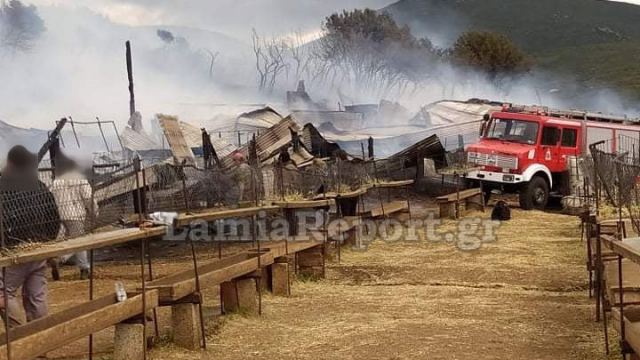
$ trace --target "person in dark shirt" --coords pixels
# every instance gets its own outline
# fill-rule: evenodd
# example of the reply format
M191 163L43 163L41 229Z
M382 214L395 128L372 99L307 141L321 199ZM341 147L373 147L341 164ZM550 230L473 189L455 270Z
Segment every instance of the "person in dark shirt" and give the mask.
M10 248L20 244L51 241L57 238L61 221L54 197L45 184L38 180L37 171L37 157L22 146L15 146L8 152L7 163L0 177L0 215L3 247ZM0 278L0 309L7 312L11 327L24 323L20 317L19 304L17 293L18 289L22 288L22 305L25 311L27 322L46 316L48 311L47 298L46 261L42 260L7 267L4 276ZM2 295L6 286L8 308L4 310L5 302Z

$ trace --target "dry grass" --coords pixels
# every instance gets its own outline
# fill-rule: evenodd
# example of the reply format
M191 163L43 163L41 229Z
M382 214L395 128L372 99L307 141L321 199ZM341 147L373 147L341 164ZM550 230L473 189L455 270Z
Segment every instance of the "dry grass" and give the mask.
M150 354L151 359L478 359L604 359L601 325L591 320L592 305L587 296L584 244L580 242L578 218L549 213L513 211L513 212L513 220L505 223L497 230L497 241L485 244L475 252L459 251L453 243L428 241L388 243L376 240L366 252L344 249L341 264L330 263L326 280L295 282L290 298L265 296L262 317L235 315L217 317L217 288L207 288L205 293L208 340L208 351L184 351L163 340ZM134 259L129 263L100 264L99 292L112 291L114 279L129 278L128 287L134 287L137 268ZM189 263L186 249L170 248L163 259L155 259L154 268L159 276L174 273ZM52 308L56 310L82 300L87 287L77 286L74 294L70 293L69 281L52 285ZM106 331L97 336L97 348L101 351L110 351L112 331ZM167 340L170 330L168 309L161 309L160 319L162 337ZM87 343L84 339L76 344L76 349L63 349L53 354L52 359L77 352ZM449 231L459 226L457 221L445 220L440 231ZM212 251L202 248L203 259L215 256ZM487 218L488 213L475 212L467 216ZM618 336L612 335L612 345Z
M205 353L186 352L171 347L154 350L153 358L172 358L233 359L242 358L305 359L603 359L602 338L599 325L591 321L591 304L587 298L583 252L577 218L554 214L514 210L514 219L499 228L497 241L474 252L461 252L452 243L430 241L385 243L375 241L366 252L344 251L341 265L331 264L327 281L295 283L292 298L267 297L262 318L235 316L227 319L216 334L209 338L209 350ZM445 221L441 230L446 231L457 227L456 221ZM487 217L487 213L474 213L469 216Z

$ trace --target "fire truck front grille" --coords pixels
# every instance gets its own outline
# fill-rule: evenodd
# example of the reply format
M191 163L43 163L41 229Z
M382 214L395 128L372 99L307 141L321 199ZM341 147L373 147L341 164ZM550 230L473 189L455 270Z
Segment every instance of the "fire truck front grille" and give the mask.
M468 155L468 161L469 163L481 166L488 166L497 167L505 169L517 169L517 158L512 156L504 155L469 152Z

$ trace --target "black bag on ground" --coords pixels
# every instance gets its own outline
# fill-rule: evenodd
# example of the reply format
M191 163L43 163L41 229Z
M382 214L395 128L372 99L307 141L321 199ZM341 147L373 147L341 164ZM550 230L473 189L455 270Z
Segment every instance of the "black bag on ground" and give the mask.
M511 218L511 212L509 207L506 202L501 200L497 202L492 211L491 218L493 220L503 221L510 220Z

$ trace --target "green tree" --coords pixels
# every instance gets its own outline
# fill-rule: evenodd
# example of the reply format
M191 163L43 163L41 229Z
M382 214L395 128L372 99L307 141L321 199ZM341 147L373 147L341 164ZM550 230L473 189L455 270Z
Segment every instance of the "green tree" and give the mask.
M463 34L457 39L450 52L454 62L462 65L471 67L484 72L488 74L490 78L495 79L501 76L511 76L527 72L531 69L532 62L528 56L523 52L507 37L499 33L480 31L471 31Z
M326 36L335 40L353 40L366 39L375 43L392 42L400 44L404 47L411 47L420 45L419 41L412 35L408 26L400 27L388 13L379 13L371 9L367 9L361 10L357 9L352 11L343 11L341 14L335 13L326 18L324 24L324 28L326 32Z
M415 84L425 78L431 69L428 65L430 59L436 58L434 48L429 40L416 38L407 26L399 26L390 15L369 9L358 9L334 14L326 18L323 24L324 35L319 44L319 58L328 64L328 68L339 71L338 77L351 80L361 86L369 86L388 90L393 89L405 89L408 84Z

